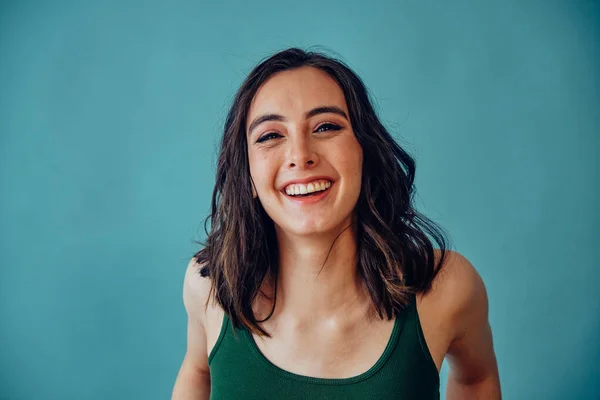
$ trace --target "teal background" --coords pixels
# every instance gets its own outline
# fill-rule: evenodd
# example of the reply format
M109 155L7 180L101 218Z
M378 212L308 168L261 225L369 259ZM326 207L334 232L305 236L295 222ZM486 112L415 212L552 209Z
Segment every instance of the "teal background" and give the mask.
M185 350L186 320L180 292L185 266L197 248L193 240L203 238L202 222L208 211L218 142L226 111L245 74L263 57L291 45L335 51L360 75L371 90L384 123L417 159L418 207L451 232L455 247L477 267L488 288L491 322L505 399L600 399L600 317L598 252L600 235L599 191L600 81L600 4L596 1L399 1L395 2L311 1L283 3L273 1L165 2L141 1L117 2L0 2L0 400L168 399ZM445 385L447 365L441 376Z

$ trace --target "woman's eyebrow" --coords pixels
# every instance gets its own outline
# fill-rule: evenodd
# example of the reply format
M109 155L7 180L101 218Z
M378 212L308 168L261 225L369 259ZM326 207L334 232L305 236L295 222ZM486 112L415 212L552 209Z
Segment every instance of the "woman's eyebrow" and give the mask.
M348 120L348 117L344 110L337 106L321 106L313 109L304 114L306 119L313 117L317 115L327 113L331 113L339 115ZM249 126L248 130L249 134L259 125L265 122L270 121L279 121L284 122L288 120L284 117L277 114L265 114L255 118Z
M307 119L319 114L327 113L331 113L339 115L348 120L348 118L346 114L340 107L336 106L323 106L312 109L305 114L305 119Z
M280 115L276 114L264 114L254 119L250 125L248 131L250 135L254 129L259 125L264 122L271 121L286 121L286 118Z

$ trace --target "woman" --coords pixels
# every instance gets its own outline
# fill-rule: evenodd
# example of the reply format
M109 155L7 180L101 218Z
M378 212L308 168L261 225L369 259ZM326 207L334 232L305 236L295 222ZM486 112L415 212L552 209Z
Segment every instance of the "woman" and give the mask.
M185 273L183 296L188 318L188 348L173 390L173 399L376 399L439 399L439 370L445 356L450 362L447 399L500 399L500 387L487 312L487 299L484 284L470 262L458 253L449 251L442 230L412 207L414 160L398 146L377 118L361 80L343 63L318 53L291 48L266 59L251 72L239 90L226 120L212 201L211 226L204 248L192 258ZM435 250L429 236L439 246Z

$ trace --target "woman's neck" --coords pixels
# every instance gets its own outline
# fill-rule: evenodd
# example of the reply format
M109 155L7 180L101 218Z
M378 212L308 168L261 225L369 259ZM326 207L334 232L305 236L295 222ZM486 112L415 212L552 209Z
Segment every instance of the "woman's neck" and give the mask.
M283 315L299 320L310 320L314 318L337 319L337 317L356 313L356 309L365 309L360 306L371 300L356 267L357 263L356 233L351 226L345 225L337 232L319 237L294 237L278 232L279 252L279 266L275 315Z

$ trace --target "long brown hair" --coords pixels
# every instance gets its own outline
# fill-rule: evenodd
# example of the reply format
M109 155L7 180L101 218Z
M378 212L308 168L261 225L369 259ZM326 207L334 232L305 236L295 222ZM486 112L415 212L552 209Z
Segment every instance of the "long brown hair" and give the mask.
M278 246L273 222L263 208L258 198L253 198L246 142L246 118L252 100L260 86L276 73L306 66L320 69L330 75L342 89L348 107L350 120L357 139L363 150L363 165L361 191L355 210L356 214L357 268L366 285L379 316L390 319L403 309L414 293L427 291L445 261L448 239L441 228L413 208L415 160L398 145L379 120L369 98L367 90L360 78L345 63L321 53L290 48L265 59L251 71L237 92L227 116L220 149L210 213L205 222L206 240L195 257L202 265L201 274L211 278L211 295L224 310L235 327L243 327L257 334L270 336L260 325L251 307L265 279L269 278L275 283L274 300L277 292ZM436 266L433 245L428 234L442 251ZM210 221L210 231L206 228Z

